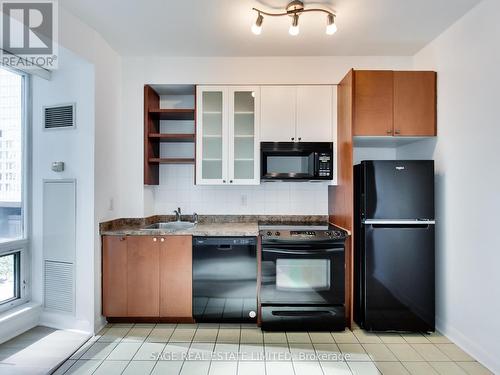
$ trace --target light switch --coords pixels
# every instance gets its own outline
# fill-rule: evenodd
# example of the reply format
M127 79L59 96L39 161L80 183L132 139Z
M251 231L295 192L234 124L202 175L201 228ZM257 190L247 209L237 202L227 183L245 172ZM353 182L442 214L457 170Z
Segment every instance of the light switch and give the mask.
M63 172L65 168L65 163L61 161L56 161L58 162L52 162L51 169L52 171L57 172Z

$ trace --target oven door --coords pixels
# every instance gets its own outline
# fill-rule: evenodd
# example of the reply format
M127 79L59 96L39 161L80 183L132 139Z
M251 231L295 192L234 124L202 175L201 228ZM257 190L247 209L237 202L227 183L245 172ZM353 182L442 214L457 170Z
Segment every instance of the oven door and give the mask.
M280 243L264 244L262 250L262 269L260 298L262 304L294 304L317 305L343 305L345 300L344 279L344 244L321 243L321 244Z

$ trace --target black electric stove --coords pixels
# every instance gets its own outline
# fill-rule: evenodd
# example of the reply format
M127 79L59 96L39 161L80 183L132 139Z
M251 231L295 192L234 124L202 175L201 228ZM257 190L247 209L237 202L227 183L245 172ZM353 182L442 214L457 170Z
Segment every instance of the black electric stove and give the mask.
M262 243L262 263L260 296L262 319L262 330L292 330L296 331L327 330L344 330L345 326L345 240L348 236L347 232L337 227L329 225L287 224L259 226Z

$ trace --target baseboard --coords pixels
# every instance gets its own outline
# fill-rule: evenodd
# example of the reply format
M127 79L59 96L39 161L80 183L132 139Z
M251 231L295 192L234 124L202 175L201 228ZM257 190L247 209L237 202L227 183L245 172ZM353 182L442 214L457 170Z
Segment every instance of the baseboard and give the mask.
M41 305L36 303L28 302L28 303L20 305L12 309L0 314L0 344L5 342L21 334L38 325L41 312Z
M475 342L472 342L467 336L457 329L448 324L444 323L441 319L437 317L436 322L437 329L443 334L453 341L459 347L477 360L495 374L500 374L500 359L497 355L492 355L486 350Z
M106 319L104 316L100 315L96 318L94 324L94 334L97 334L107 323Z
M107 321L110 323L185 323L183 324L195 323L194 319L190 317L107 317Z
M39 324L48 327L56 329L74 330L83 332L93 334L94 328L89 321L76 319L73 315L61 313L45 310L43 310L40 315L40 319Z

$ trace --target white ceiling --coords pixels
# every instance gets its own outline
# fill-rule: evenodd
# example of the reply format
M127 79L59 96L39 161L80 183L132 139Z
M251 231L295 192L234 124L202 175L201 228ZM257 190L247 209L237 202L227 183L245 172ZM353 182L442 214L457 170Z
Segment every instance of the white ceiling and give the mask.
M280 10L286 6L286 0L95 0L66 0L59 2L62 6L98 31L119 54L126 56L320 56L345 55L413 55L481 0L334 0L318 2L305 1L306 6L323 5L335 11L337 15L338 32L332 36L325 35L326 18L324 14L307 13L300 17L300 35L294 38L288 34L289 17L273 18L265 17L262 34L258 37L249 30L257 15L250 8L257 7L267 10Z

